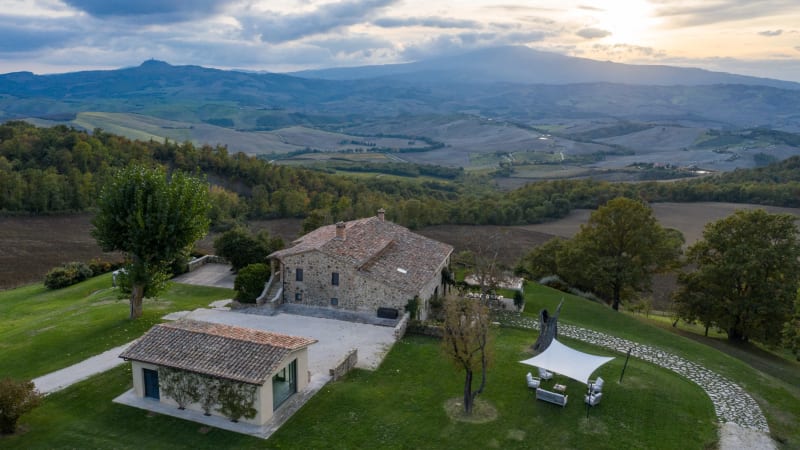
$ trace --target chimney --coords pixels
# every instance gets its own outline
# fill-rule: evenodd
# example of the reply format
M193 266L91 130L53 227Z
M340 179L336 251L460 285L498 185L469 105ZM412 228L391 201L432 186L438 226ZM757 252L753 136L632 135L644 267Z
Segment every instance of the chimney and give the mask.
M337 223L336 224L336 239L345 240L346 236L346 234L345 230L346 226L344 222L339 222Z
M384 208L380 208L377 212L377 216L380 221L384 221L385 219L385 210Z

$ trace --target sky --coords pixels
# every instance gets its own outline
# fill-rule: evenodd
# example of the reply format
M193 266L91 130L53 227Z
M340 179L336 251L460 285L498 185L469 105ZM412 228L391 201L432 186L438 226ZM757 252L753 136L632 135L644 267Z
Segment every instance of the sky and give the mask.
M519 45L579 57L637 64L662 64L730 72L800 82L800 0L496 0L0 0L0 73L20 71L51 73L136 66L151 57L176 65L188 64L219 68L280 72L319 68L408 62L504 45Z

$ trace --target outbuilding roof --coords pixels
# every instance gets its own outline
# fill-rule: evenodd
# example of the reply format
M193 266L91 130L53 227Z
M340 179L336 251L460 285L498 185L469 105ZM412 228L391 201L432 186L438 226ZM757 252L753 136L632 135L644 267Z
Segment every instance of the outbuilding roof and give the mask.
M328 225L319 228L294 241L291 247L271 253L268 257L282 260L286 257L312 251L318 251L334 258L365 275L391 286L413 294L419 291L437 272L442 263L453 251L453 246L416 234L404 227L377 217L369 217L344 223L344 237L337 237L337 225Z
M156 325L121 354L121 358L149 363L257 385L263 385L289 354L314 344L317 340L309 338L293 336L248 328L184 319L174 322Z

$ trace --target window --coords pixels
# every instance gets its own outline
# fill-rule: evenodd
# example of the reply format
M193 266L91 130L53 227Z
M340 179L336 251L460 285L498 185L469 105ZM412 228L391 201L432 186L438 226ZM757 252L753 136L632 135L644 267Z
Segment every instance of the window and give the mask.
M297 268L296 271L296 281L303 281L303 269L301 268Z
M331 280L331 284L335 286L338 286L339 284L339 273L337 272L333 272L332 275Z
M331 298L330 301L331 306L338 306L338 298Z
M298 302L302 301L303 294L301 293L303 292L296 292L295 295L295 301Z

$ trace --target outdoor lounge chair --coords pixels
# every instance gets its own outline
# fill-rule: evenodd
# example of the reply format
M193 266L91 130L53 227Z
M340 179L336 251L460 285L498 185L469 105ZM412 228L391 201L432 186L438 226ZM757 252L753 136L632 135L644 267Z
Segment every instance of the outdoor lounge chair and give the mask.
M591 406L596 406L600 401L603 395L602 393L595 393L597 394L592 393L594 394L589 394L585 395L585 402Z
M541 382L540 378L536 377L533 377L531 373L529 371L526 376L527 386L530 388L535 389L539 387Z
M604 380L600 377L599 377L595 380L590 380L589 383L591 394L601 393L604 384Z
M540 367L538 369L539 373L539 377L543 380L548 380L552 379L553 375L552 373Z

